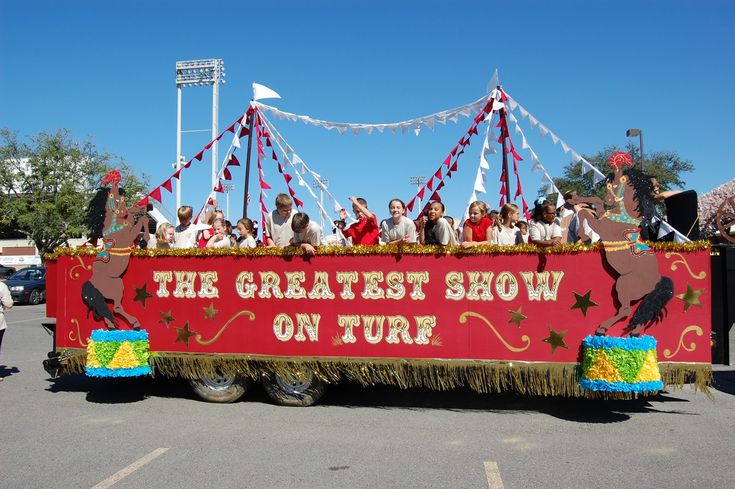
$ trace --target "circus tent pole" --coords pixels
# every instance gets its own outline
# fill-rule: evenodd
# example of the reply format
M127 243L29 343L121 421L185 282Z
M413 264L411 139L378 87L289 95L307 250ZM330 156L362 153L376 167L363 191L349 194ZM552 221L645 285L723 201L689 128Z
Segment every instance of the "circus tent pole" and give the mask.
M253 129L255 114L255 110L251 104L251 109L249 112L248 139L245 174L243 201L243 212L242 214L243 218L247 218L248 197L249 189L249 183L251 160L251 153ZM264 223L260 224L264 226Z
M504 108L500 108L499 112L501 124L500 126L501 132L502 148L503 170L503 182L505 189L505 197L506 203L511 203L510 192L510 187L508 165L507 157L506 140L508 136L507 131L506 113ZM502 90L500 86L497 86L498 90Z

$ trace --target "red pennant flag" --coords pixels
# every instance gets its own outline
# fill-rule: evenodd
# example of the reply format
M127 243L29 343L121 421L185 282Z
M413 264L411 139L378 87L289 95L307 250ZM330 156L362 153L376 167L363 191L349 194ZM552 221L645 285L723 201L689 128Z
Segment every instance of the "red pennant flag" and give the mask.
M279 173L283 174L284 173L282 165L281 165L279 161L277 165Z
M239 138L243 138L245 136L249 135L249 128L247 127L243 127L240 132L239 137Z
M496 125L495 127L497 128L501 128L503 125L503 119L501 119Z
M207 205L213 205L214 203L214 199L211 197L209 197L207 201Z
M515 150L513 147L512 152L511 150L514 160L518 161L522 161L523 160L518 154Z
M296 206L300 208L304 206L303 201L295 197L294 198L294 202L296 205Z
M290 196L295 198L295 192L290 186L288 188Z
M172 181L170 177L169 179L165 181L162 185L162 187L166 189L168 192L172 192Z
M499 202L499 206L502 208L505 204L505 200L504 196L502 196Z
M214 142L211 142L207 144L204 148L205 151L208 150L212 147L213 143Z
M142 199L135 205L139 206L147 206L149 200L148 196L147 196Z
M518 180L517 185L517 189L514 198L516 198L522 194L522 189L520 180Z
M261 189L266 190L271 189L271 187L261 178L259 181Z
M422 187L417 194L417 196L419 200L423 200L424 197L425 187ZM415 198L411 200L413 201Z
M464 153L464 149L461 149L458 153L457 157L458 157Z
M442 180L436 188L436 192L437 192L442 189L445 185L444 181Z
M194 157L199 161L201 161L203 156L203 151L201 151Z
M475 115L474 122L477 123L478 123L484 119L484 114L480 113L476 116Z
M504 181L501 185L500 192L501 195L505 195L506 191L506 187Z
M441 202L441 198L438 194L437 192L434 192L430 198L430 199L428 200L433 201Z
M234 154L232 154L228 163L228 166L240 166L240 162L239 161Z
M235 123L234 123L226 129L226 131L234 134Z
M293 177L289 174L288 173L284 173L284 178L287 183L290 183Z
M486 114L490 112L491 111L494 100L494 99L491 98L488 102L483 109L484 113Z
M406 205L406 209L409 211L412 211L415 203L416 197L415 197L411 199L411 201Z
M426 186L429 190L433 190L434 181L434 177L432 176L427 183Z
M177 170L173 175L173 178L179 179L180 177L181 169Z
M268 147L272 147L272 145L270 140L266 135L266 146Z
M463 137L459 140L459 144L460 146L464 146L466 144L465 137L466 136L461 136Z
M183 168L189 168L191 165L193 160L189 160L189 161L184 164L183 163Z
M222 193L224 192L224 189L221 181L218 181L218 183L214 190L215 192Z
M470 127L469 132L470 135L473 134L477 135L478 134L477 125L476 123Z
M451 173L452 172L456 172L458 168L457 161L455 160L453 164L450 168Z
M261 208L262 212L266 213L268 212L267 208L266 208L264 203L261 200Z
M161 191L160 187L156 187L149 195L150 197L159 202L161 202Z
M442 176L441 178L441 169L438 169L434 176L438 179L441 180Z
M224 168L223 171L223 178L227 181L233 180L232 179L231 172L226 168Z
M273 160L278 161L278 159L275 151L272 151L272 158Z
M458 144L457 146L455 146L452 150L450 154L453 156L457 153L458 148Z

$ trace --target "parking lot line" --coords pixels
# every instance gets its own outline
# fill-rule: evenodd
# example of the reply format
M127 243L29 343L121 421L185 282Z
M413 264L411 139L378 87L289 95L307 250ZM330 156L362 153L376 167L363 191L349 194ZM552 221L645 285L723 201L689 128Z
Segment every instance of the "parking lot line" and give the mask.
M169 448L158 448L124 468L114 474L96 485L91 489L105 489L110 487L120 480L124 478L169 450Z
M499 472L499 469L496 462L491 461L484 462L485 471L489 489L505 489Z

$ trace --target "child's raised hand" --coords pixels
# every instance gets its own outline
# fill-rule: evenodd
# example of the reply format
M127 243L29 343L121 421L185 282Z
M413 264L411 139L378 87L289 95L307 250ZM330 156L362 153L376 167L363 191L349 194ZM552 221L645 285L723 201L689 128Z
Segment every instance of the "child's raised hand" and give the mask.
M342 208L339 212L340 220L341 220L345 221L348 216L346 209Z

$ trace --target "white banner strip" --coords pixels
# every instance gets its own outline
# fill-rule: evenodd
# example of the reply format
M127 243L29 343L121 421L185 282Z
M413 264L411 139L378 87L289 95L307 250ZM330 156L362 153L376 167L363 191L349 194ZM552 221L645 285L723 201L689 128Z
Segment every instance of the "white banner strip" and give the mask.
M397 122L372 124L360 123L350 123L327 121L283 111L277 108L258 102L252 102L261 110L268 111L277 117L290 120L300 120L305 123L323 127L329 130L336 129L342 134L349 130L357 135L363 130L369 134L376 128L381 134L387 127L395 133L399 128L403 134L410 129L418 135L422 125L433 130L435 121L445 124L446 119L456 123L459 115L468 117L484 106L493 94L489 93L477 100L462 106L417 118Z

